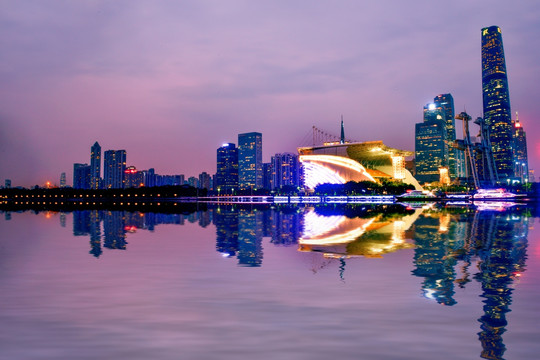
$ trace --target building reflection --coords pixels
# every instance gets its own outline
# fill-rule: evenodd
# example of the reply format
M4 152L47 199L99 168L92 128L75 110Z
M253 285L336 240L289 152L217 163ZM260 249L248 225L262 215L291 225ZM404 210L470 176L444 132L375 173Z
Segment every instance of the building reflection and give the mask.
M235 259L236 265L244 267L261 267L263 262L263 239L275 246L297 246L299 251L310 252L327 261L337 261L339 276L343 280L347 259L361 257L379 258L386 254L410 248L414 268L410 273L419 279L422 296L441 305L452 306L457 304L455 293L475 280L480 284L482 305L478 337L482 346L481 357L487 359L503 359L506 348L502 337L508 324L506 315L511 309L513 289L526 269L529 225L532 220L527 209L512 205L503 208L495 204L470 207L442 208L421 206L405 208L399 206L361 207L339 209L299 207L264 210L252 207L230 205L213 207L205 211L196 211L185 214L172 214L93 210L73 211L73 236L89 236L90 255L99 258L106 251L127 250L129 234L140 230L153 231L160 224L184 225L186 221L206 228L212 223L216 229L216 249L223 257ZM65 214L60 215L60 225L65 226Z
M264 217L264 212L254 209L237 208L233 206L222 206L212 211L213 220L216 227L216 249L224 257L236 257L238 261L238 266L257 267L261 266L263 258L263 248L262 244L264 229L268 227L264 220L269 221L269 217Z
M530 218L523 212L514 210L503 212L498 208L490 207L453 214L432 211L422 215L414 224L413 235L416 245L414 259L415 269L413 275L423 277L422 289L425 296L445 305L456 305L454 286L464 287L474 279L480 283L482 291L483 313L478 320L481 330L478 334L482 347L481 357L487 359L502 359L506 348L502 338L507 326L506 314L510 311L513 287L525 270L525 264L527 257L527 240ZM477 273L470 275L472 263L476 263ZM458 275L453 269L458 269Z

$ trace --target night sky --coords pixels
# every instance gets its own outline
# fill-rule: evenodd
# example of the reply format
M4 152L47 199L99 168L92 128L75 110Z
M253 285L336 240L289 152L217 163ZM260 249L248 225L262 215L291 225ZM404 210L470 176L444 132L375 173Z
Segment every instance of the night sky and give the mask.
M196 177L201 171L215 172L216 150L223 142L237 142L237 133L256 131L263 133L263 161L278 152L295 152L297 146L311 145L313 125L339 136L340 116L344 117L346 137L359 141L381 140L390 147L414 150L414 124L421 121L423 106L440 93L453 94L457 113L465 109L474 118L482 115L480 44L482 27L497 25L501 27L506 56L512 112L517 111L527 134L530 168L537 169L536 178L540 177L540 145L536 139L540 133L540 1L397 1L218 1L55 1L0 0L0 185L8 177L14 186L42 185L48 180L58 184L61 171L66 173L71 185L73 162L89 163L90 147L97 140L103 149L126 149L128 164L144 170L153 166L158 174L183 174Z

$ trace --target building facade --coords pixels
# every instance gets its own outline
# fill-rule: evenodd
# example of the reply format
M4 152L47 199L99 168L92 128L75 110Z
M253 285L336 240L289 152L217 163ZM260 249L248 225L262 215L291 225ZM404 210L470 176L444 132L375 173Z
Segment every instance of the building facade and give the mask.
M91 148L90 169L91 172L90 177L90 189L99 189L101 181L101 148L97 140Z
M217 169L215 177L216 178L215 185L215 190L220 194L231 194L236 190L238 190L238 150L235 144L231 143L226 143L217 149Z
M516 114L516 118L513 122L514 142L514 171L516 178L523 182L530 182L529 175L526 134L525 131Z
M203 172L199 174L198 183L199 188L204 189L211 190L211 177L207 172Z
M429 104L424 107L424 122L415 124L415 155L416 179L420 182L435 182L440 181L440 168L448 167L448 152L446 115L444 109L434 104Z
M263 187L262 138L262 134L257 132L251 132L238 135L238 177L239 187L242 189L257 189Z
M482 48L481 52L482 64L483 116L490 129L490 139L495 163L499 180L503 180L508 179L514 176L513 141L511 113L510 101L505 57L502 39L502 34L500 28L496 26L482 28Z
M440 94L433 99L436 106L444 110L447 138L446 139L448 151L448 163L449 175L452 180L459 176L459 159L458 150L454 146L456 138L455 121L455 115L454 100L451 94Z
M278 189L284 186L300 187L300 164L298 155L290 153L279 153L272 156L271 161L272 183L272 189Z
M126 163L126 150L108 150L104 152L104 188L109 189L119 189L124 188L125 177Z
M138 171L135 166L130 166L126 168L125 173L125 180L124 187L127 188L138 188L144 186L144 174L142 171Z
M76 163L74 164L73 179L73 188L78 189L90 189L91 169L90 165L86 164Z

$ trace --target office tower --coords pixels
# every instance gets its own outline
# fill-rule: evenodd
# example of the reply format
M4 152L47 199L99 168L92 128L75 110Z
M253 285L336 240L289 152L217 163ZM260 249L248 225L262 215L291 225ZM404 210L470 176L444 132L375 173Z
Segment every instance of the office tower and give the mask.
M516 119L512 122L513 126L514 150L514 172L516 177L520 179L521 182L529 182L529 177L528 160L527 149L526 134L522 125L519 121L517 113L516 114Z
M66 187L66 173L64 172L62 172L60 176L60 188L62 188Z
M91 167L87 164L74 163L73 180L73 188L78 189L90 189Z
M263 188L269 190L273 189L273 183L272 176L273 178L272 169L272 164L271 162L269 163L263 163Z
M455 113L454 102L453 98L451 94L440 94L434 98L434 102L436 106L441 108L444 110L445 118L447 138L448 156L448 160L449 174L451 179L458 177L458 171L459 167L458 163L459 155L457 155L458 150L454 147L454 143L456 139L455 120Z
M273 156L271 160L272 168L272 182L273 186L272 189L278 189L284 186L298 187L300 184L300 165L298 155L290 153L278 153Z
M238 135L238 161L239 187L242 189L257 189L263 187L262 158L262 134L257 132L251 132Z
M508 83L502 37L500 28L496 26L493 26L482 29L482 50L481 50L482 62L483 116L490 129L490 139L493 151L493 155L499 179L502 180L510 178L514 175L512 143L512 135L511 112Z
M424 122L415 124L415 156L416 178L419 182L435 182L440 180L440 168L447 166L448 155L446 118L444 109L432 103L424 106Z
M238 189L238 150L234 143L226 143L217 149L217 160L216 183L216 191L220 194L231 194Z
M107 189L119 189L124 188L124 181L126 166L126 150L108 150L104 152L104 187Z
M135 166L130 166L128 167L127 167L124 173L125 174L125 178L124 187L127 188L138 188L144 186L144 175L142 171L138 171Z
M97 141L91 148L90 169L91 167L90 184L91 189L99 189L101 180L101 148Z
M203 172L199 174L199 177L198 182L199 188L204 189L210 190L211 188L211 177L208 173L204 172Z

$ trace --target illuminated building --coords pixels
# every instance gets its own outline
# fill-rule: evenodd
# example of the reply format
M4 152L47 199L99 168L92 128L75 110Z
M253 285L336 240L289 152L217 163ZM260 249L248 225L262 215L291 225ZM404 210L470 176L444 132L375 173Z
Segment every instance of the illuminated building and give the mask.
M433 99L436 106L442 108L444 111L446 127L446 138L448 150L448 157L449 177L453 179L459 176L459 166L458 162L460 157L459 157L457 149L453 145L456 138L454 101L451 94L440 94Z
M417 188L421 188L417 181L405 167L405 157L413 154L412 152L390 148L381 141L370 141L372 142L331 143L319 146L298 148L299 157L302 167L305 188L312 189L319 184L327 183L334 184L341 184L351 181L372 181L376 182L382 179L399 179L405 183L412 184Z
M60 178L60 187L63 188L67 186L66 183L66 173L64 172L62 172Z
M449 173L449 169L446 167L440 167L439 170L439 182L440 184L449 185L450 183Z
M516 112L516 118L513 122L514 140L514 168L515 176L520 179L521 182L528 182L529 180L528 158L527 153L527 149L526 134L522 125L519 121L518 117Z
M101 148L97 141L91 148L90 169L90 189L99 189L101 180Z
M234 143L226 143L217 149L217 161L216 182L215 187L219 194L228 194L233 193L235 189L238 189L238 150Z
M290 153L279 153L272 156L271 160L272 182L272 189L278 189L284 186L291 186L296 187L300 186L300 165L298 155Z
M119 189L124 188L124 181L126 166L126 150L108 150L104 152L104 187L107 189Z
M143 186L144 186L144 175L142 171L138 171L135 167L136 166L128 166L124 172L125 176L125 188L137 188Z
M90 189L90 180L91 170L90 165L86 164L74 163L73 180L73 188L78 189Z
M266 189L271 189L273 188L273 184L272 163L263 163L263 188Z
M446 117L444 109L433 103L424 106L424 122L415 124L415 155L416 179L421 182L434 182L439 181L439 168L447 166L448 162L448 153L447 132Z
M251 132L238 135L238 181L240 189L255 189L263 187L262 150L262 134L257 132Z
M482 28L482 51L481 49L482 63L483 116L490 129L490 139L499 180L504 180L513 177L514 173L513 155L512 148L513 139L511 119L511 112L508 83L501 29L496 26Z

